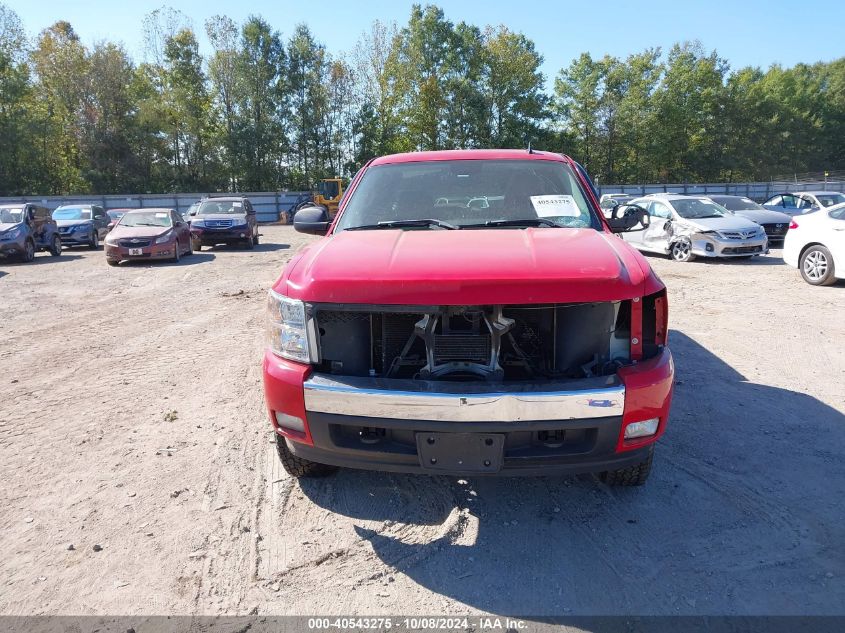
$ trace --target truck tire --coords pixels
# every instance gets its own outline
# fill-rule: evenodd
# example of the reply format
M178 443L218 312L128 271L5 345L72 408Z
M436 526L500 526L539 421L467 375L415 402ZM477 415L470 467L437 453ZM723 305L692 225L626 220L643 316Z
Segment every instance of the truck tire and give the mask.
M285 438L277 434L276 437L277 451L281 462L286 472L292 476L297 478L308 477L322 477L332 474L337 471L337 467L310 461L296 456L291 452L287 445Z
M54 235L52 239L51 244L49 250L52 256L60 256L62 252L62 245L60 237L58 235Z
M654 449L652 445L649 450L647 459L641 463L622 469L607 471L600 474L601 480L608 485L613 486L641 486L647 481L652 465Z
M100 245L98 231L94 229L90 237L88 245L90 250L99 250Z

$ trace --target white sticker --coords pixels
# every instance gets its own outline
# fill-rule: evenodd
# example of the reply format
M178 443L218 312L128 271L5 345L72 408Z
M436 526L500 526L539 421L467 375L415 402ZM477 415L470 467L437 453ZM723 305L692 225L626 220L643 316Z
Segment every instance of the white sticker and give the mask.
M581 212L572 195L561 194L563 195L545 195L531 196L530 199L538 217L581 217Z
M234 202L233 205L234 208L241 208L242 204L241 202Z
M168 217L168 213L164 212L156 212L155 215L156 218L164 218Z

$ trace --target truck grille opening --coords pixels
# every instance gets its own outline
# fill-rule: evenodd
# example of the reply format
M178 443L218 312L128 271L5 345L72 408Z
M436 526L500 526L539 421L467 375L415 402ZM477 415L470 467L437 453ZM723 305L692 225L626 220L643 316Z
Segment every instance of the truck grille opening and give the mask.
M311 304L310 309L316 324L320 360L317 371L339 375L431 380L476 380L496 381L579 378L614 374L620 365L630 362L630 307L627 301L599 303L487 306L339 306L335 304Z

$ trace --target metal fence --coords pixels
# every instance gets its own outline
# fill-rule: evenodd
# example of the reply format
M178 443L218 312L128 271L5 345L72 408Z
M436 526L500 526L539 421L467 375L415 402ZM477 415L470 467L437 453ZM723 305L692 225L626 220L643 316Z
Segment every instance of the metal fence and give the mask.
M13 197L0 197L0 204L31 202L53 209L61 205L74 204L101 204L106 210L118 208L145 208L160 207L171 208L183 213L191 205L207 195L203 193L180 193L178 194L147 194L97 195L37 196ZM275 192L255 192L234 194L248 197L256 210L258 222L270 222L287 221L289 212L293 206L303 201L311 199L311 192L289 191L279 191Z
M745 196L761 202L778 193L793 191L822 190L845 192L845 180L823 182L776 182L681 184L668 184L596 185L599 193L625 193L638 196L660 192L694 194L728 194ZM100 204L107 210L117 208L142 208L161 207L172 208L181 212L208 194L202 193L180 193L174 194L74 195L50 196L0 197L0 204L11 204L23 202L34 202L52 209L64 204ZM292 207L311 198L311 192L293 191L278 191L274 192L253 192L236 194L247 196L255 207L259 222L269 222L288 221Z
M663 184L597 185L599 194L616 193L624 193L639 196L646 195L650 193L677 193L697 195L717 194L738 195L748 197L761 203L777 193L820 190L845 192L845 181L809 182L771 181L765 182L731 183L683 184Z

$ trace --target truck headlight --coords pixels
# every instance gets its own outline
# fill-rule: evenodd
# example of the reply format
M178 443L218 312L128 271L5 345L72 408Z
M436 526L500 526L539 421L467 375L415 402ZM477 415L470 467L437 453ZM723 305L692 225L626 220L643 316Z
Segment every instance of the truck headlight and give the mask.
M305 309L305 304L301 301L288 298L271 290L268 294L268 340L271 351L281 357L305 363L312 363Z
M18 227L4 233L0 234L0 240L14 240L18 238L22 233L24 229Z
M631 439L647 437L655 434L659 425L659 418L652 418L639 422L629 423L625 428L624 439Z
M167 233L159 237L155 240L155 244L162 244L168 242L173 236L173 235L172 231L168 231Z

